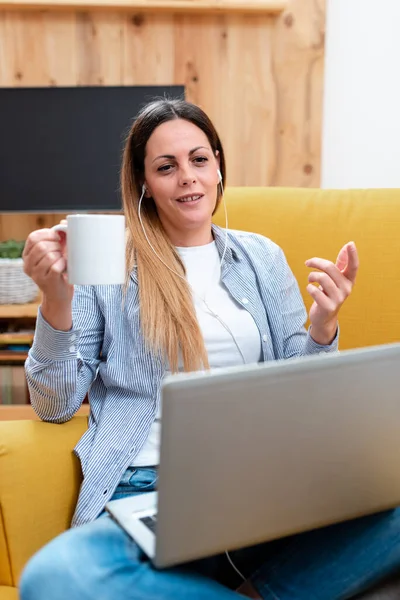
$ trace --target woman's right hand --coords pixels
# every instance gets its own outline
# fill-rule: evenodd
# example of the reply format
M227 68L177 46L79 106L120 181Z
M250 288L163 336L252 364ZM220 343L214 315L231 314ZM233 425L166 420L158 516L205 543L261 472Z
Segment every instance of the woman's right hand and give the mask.
M68 283L66 271L67 266L66 255L66 236L64 232L58 232L52 229L41 229L33 232L28 236L23 253L24 271L38 286L43 293L45 302L53 304L67 305L72 303L74 289L73 285Z

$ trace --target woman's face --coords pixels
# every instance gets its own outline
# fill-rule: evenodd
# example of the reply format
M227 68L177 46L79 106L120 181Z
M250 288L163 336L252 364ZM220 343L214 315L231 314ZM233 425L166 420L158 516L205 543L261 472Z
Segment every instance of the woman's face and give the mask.
M219 159L214 155L207 137L203 131L191 122L181 119L176 119L161 124L153 132L146 145L145 165L145 183L148 190L145 197L153 197L163 226L172 243L177 246L193 246L206 244L211 241L211 219L216 203L219 179L217 171L219 167Z

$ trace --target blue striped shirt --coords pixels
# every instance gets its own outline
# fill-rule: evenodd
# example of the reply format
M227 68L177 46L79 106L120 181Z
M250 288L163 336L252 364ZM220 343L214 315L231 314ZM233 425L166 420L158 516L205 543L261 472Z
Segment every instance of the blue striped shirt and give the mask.
M81 462L83 479L72 525L80 525L96 518L112 495L124 472L138 454L146 440L160 401L160 389L166 366L162 358L151 353L142 336L139 315L139 299L137 275L135 269L131 274L125 303L122 310L123 293L122 286L76 286L73 301L73 328L67 332L54 330L43 318L39 308L34 341L26 363L26 371L32 405L40 419L60 424L71 419L81 405L88 391L91 409L88 429L73 450ZM316 344L304 327L307 315L297 283L281 249L269 239L256 234L229 230L227 249L221 272L221 281L233 298L252 315L260 334L263 361L337 350L337 335L330 347ZM225 231L213 225L214 235L219 254L223 252L225 241Z

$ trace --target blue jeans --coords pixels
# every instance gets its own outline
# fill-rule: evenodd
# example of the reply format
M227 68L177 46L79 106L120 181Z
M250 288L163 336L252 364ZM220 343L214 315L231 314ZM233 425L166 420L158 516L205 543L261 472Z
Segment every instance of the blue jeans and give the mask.
M20 583L20 600L228 600L240 597L234 589L242 583L224 554L163 570L155 569L132 540L107 514L103 514L93 522L67 531L52 541L31 558L24 570ZM246 578L250 578L262 598L270 600L342 600L350 598L400 567L400 508L230 553L233 562ZM129 468L115 491L113 499L155 490L158 471L149 468Z

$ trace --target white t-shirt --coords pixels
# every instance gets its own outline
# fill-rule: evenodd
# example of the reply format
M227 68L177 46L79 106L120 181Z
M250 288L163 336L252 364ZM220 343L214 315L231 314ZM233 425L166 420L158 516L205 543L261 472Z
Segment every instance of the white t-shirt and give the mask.
M215 242L203 246L176 248L185 266L187 279L193 291L193 299L197 317L204 340L209 362L211 369L258 362L261 356L261 342L258 329L251 315L233 299L221 283L221 272L220 257ZM146 443L134 461L132 466L151 466L159 463L159 452L161 421L159 411L152 426ZM220 318L227 328L219 320Z

